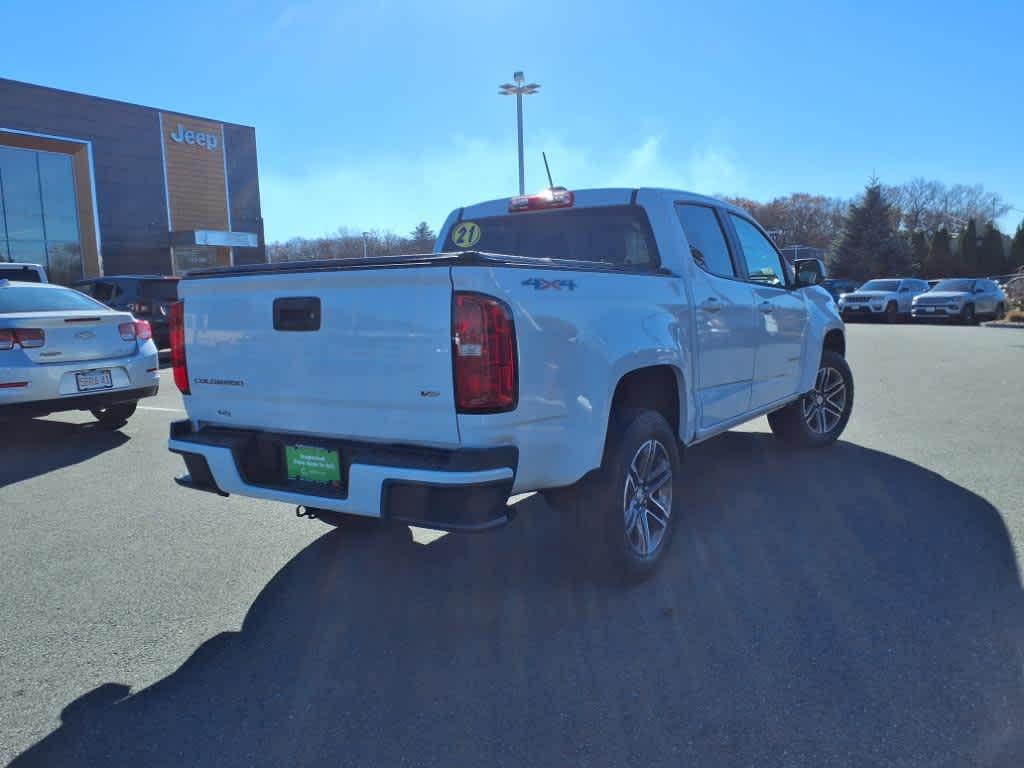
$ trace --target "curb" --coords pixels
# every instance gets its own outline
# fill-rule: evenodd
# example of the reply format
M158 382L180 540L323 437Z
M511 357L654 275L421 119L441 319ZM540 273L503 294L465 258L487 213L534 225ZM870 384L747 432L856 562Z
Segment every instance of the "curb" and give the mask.
M1024 329L1024 322L989 321L982 324L986 327L1013 329Z

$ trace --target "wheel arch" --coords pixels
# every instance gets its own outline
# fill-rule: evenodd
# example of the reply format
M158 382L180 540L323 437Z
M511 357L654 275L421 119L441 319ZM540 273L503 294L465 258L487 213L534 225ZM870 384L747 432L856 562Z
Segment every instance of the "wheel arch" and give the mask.
M619 377L609 404L609 410L605 428L605 446L608 439L612 419L624 410L641 409L657 411L665 417L676 436L682 439L687 423L688 410L686 396L687 390L683 373L677 366L670 364L654 364L635 368L624 373Z
M837 353L845 358L846 354L846 341L844 332L841 329L833 328L826 333L823 340L822 349L833 351Z

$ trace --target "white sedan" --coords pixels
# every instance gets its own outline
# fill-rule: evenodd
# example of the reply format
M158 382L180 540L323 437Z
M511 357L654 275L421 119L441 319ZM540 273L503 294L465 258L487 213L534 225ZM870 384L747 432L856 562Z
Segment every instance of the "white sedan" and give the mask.
M158 390L158 352L151 338L151 329L146 321L137 320L128 312L116 311L77 291L57 285L0 280L0 419L36 416L67 410L89 410L104 426L120 428L134 412L140 399L155 395Z

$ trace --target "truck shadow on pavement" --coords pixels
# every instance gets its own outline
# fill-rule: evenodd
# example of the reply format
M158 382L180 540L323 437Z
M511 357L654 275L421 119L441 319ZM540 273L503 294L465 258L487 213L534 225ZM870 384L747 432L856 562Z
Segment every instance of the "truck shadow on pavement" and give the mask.
M650 583L629 587L593 580L569 554L575 529L533 496L512 526L485 536L447 536L426 545L413 542L407 528L375 536L331 530L288 562L255 600L239 633L223 633L205 642L174 674L132 696L124 683L101 686L66 707L60 728L15 759L14 766L350 765L354 766L777 765L957 765L1018 766L1024 764L1024 598L1009 535L998 512L980 497L912 463L844 442L825 452L789 453L763 434L731 433L688 452L687 511L664 567Z
M96 424L85 425L68 422L37 419L0 422L0 487L45 474L58 469L80 463L122 445L130 439L119 431L113 431Z

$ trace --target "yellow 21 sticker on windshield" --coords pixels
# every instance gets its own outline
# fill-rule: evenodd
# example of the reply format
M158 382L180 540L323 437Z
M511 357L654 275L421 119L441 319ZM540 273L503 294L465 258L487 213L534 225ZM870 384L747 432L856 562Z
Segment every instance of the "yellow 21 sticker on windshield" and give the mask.
M470 248L478 243L481 237L481 229L475 222L469 221L465 221L457 224L452 234L452 239L457 248L462 249L466 249Z

